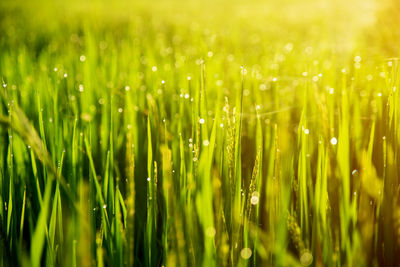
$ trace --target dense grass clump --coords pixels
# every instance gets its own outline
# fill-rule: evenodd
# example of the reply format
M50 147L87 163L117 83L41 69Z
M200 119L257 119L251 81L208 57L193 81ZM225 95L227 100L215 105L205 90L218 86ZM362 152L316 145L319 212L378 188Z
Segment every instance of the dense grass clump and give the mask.
M400 220L399 179L400 153L399 63L393 47L399 46L386 40L393 29L386 27L382 33L373 27L384 21L384 11L374 12L372 1L320 1L232 2L156 1L152 3L105 3L101 1L67 2L38 0L33 2L7 1L0 3L0 76L1 80L0 143L0 266L358 266L397 266L400 261Z

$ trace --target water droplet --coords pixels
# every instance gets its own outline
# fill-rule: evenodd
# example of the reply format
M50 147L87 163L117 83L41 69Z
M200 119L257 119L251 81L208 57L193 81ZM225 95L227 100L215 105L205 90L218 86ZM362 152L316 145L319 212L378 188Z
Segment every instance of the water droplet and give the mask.
M310 132L309 131L309 130L310 129L305 129L304 132L307 136Z
M338 141L336 137L333 137L330 141L332 145L336 145Z
M80 61L83 62L86 60L86 56L85 55L81 55L80 57Z
M313 257L310 251L306 250L301 254L300 259L300 261L303 266L307 266L311 265L311 264L313 261Z
M206 235L209 237L214 237L216 233L216 232L215 228L210 226L210 228L209 226L206 230Z
M200 118L199 122L200 124L204 124L205 122L206 121L202 118Z
M209 146L209 141L208 140L204 140L203 143L204 146Z
M246 260L249 259L252 255L252 250L249 248L243 248L240 253L241 257Z
M287 43L285 46L285 50L288 52L292 51L293 48L293 44L291 43Z
M103 209L106 209L107 207L107 205L105 203L103 206Z
M156 72L157 70L157 66L153 66L152 69L153 72Z
M361 62L362 58L359 56L355 56L354 61L358 63Z
M253 205L257 205L259 202L259 196L258 192L253 192L252 196L250 200L251 204Z

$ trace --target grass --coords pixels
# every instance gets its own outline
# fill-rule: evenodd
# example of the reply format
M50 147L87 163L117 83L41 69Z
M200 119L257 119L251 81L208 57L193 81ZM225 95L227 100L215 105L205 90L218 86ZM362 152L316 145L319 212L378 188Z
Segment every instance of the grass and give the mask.
M283 1L279 3L253 1L249 3L158 1L155 6L145 3L104 3L100 1L62 3L37 0L31 3L5 1L0 4L0 75L2 80L0 122L0 266L347 266L395 266L400 262L399 155L399 63L395 36L390 50L387 41L394 28L379 29L379 20L374 24L375 15L387 22L385 10L370 9L371 1ZM364 15L354 15L355 9Z

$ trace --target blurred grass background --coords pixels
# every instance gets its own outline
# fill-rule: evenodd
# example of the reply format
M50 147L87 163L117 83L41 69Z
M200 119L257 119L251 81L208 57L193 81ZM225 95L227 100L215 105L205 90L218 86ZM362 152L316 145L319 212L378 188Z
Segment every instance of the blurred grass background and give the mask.
M396 266L399 261L399 156L398 62L399 32L395 27L400 7L396 1L221 1L159 1L147 2L115 1L7 1L0 2L0 75L3 85L2 96L0 156L0 265L41 266L132 266L351 266Z

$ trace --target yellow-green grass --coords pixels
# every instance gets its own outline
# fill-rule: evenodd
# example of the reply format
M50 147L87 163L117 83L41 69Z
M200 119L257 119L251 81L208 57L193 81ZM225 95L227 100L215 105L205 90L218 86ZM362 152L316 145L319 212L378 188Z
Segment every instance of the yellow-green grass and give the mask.
M356 266L396 265L400 263L399 158L399 85L396 34L389 44L391 28L380 29L386 11L372 8L378 3L370 1L322 1L230 2L160 1L144 3L90 1L61 3L53 1L7 1L0 3L0 76L2 80L0 123L0 266Z

